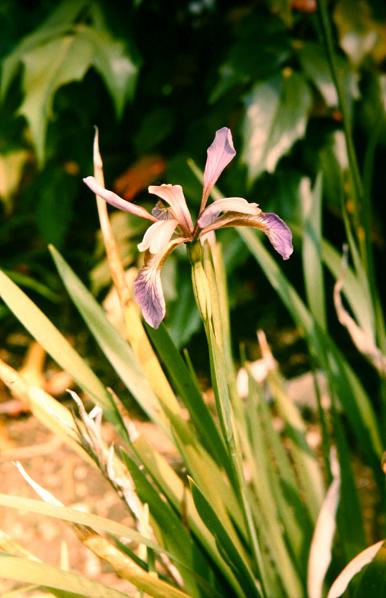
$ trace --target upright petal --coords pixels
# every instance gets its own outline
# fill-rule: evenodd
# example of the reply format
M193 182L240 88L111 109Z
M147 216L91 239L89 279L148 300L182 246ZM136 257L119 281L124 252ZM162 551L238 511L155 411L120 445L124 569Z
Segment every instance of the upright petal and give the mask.
M177 246L186 240L180 238L170 242L166 248L161 252L155 255L147 252L145 256L145 265L140 271L134 283L135 296L137 301L141 308L144 319L148 324L154 328L158 328L165 316L165 302L162 288L160 272L161 268L167 257Z
M144 251L149 250L151 254L156 254L163 250L168 244L178 224L177 220L172 219L170 220L162 220L154 223L146 230L142 242L138 246L139 251Z
M285 260L289 258L293 252L292 239L292 234L289 228L286 224L280 217L273 213L265 213L261 212L259 216L232 212L219 217L210 224L202 229L200 233L200 237L207 234L209 231L224 228L243 226L258 228L264 232L268 237L271 243L275 249L281 256Z
M113 206L117 208L153 222L157 219L144 208L133 203L123 199L113 192L106 189L99 184L94 177L90 176L83 179L86 185L97 195Z
M204 172L204 182L203 193L200 212L201 213L205 207L208 198L214 185L215 185L222 172L236 154L233 144L232 135L230 129L225 126L217 131L214 140L207 151L207 159Z
M187 206L182 187L179 185L163 184L159 186L149 186L148 189L149 193L156 195L168 203L171 207L175 217L185 234L187 235L193 231L193 225L191 216Z
M254 216L258 216L261 212L258 204L249 202L243 198L237 197L219 199L208 206L202 213L198 221L200 228L203 228L211 224L222 214L229 212L253 215Z

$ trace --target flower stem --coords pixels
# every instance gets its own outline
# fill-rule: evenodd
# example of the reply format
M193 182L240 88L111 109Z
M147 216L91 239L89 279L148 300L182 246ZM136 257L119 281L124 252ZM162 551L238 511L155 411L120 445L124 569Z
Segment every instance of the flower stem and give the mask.
M210 252L203 251L199 241L188 246L188 253L192 266L192 273L193 289L199 312L203 322L208 344L211 367L212 380L218 414L223 435L229 453L231 468L231 482L236 493L239 497L255 563L260 578L261 586L259 590L264 597L267 595L266 590L267 586L264 561L252 513L247 485L244 478L242 453L233 410L227 367L226 350L223 336L226 332L226 326L222 321L222 316L218 298L220 291L217 287L218 282L207 277L208 264L204 263L210 258Z

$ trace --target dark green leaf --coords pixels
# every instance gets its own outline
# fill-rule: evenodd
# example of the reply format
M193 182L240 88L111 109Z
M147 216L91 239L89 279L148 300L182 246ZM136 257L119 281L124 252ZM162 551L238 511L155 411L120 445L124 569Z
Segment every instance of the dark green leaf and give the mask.
M203 579L208 579L209 575L208 561L204 558L200 548L189 533L187 529L178 515L162 497L159 493L149 481L141 469L125 451L122 455L134 482L136 491L141 501L148 504L151 515L162 537L163 543L166 549L180 561L178 562L186 565L186 569L180 563L179 570L184 579L187 588L191 596L196 597L201 596L197 583L193 575L187 570L195 570Z
M245 562L211 506L195 483L191 479L191 487L194 501L197 509L203 521L214 536L219 549L228 562L245 593L249 598L256 597L260 597L261 595L251 570Z
M184 346L198 329L200 325L200 318L194 302L190 277L182 274L178 273L177 290L178 295L175 301L170 305L167 322L169 333L178 348Z
M188 409L196 428L200 435L202 444L208 448L211 455L219 464L225 465L227 457L223 443L213 417L203 399L200 391L197 387L195 382L192 378L188 368L169 335L165 326L163 324L156 330L147 326L148 333L164 365L168 372L180 398Z
M290 54L290 48L284 27L277 19L266 17L264 21L264 28L261 27L259 20L247 17L240 23L235 35L235 39L229 50L226 60L219 68L219 79L210 96L210 101L215 102L229 90L235 86L243 85L268 76L276 71L283 64Z
M134 142L136 148L139 153L143 153L153 149L169 135L174 125L174 118L170 109L164 108L155 108L144 116L141 122L141 125L135 136Z
M45 170L41 180L41 183L36 191L36 216L38 227L43 238L46 243L52 243L59 247L62 245L69 227L73 213L72 208L75 195L78 190L78 182L73 176L66 173L64 169L57 167Z

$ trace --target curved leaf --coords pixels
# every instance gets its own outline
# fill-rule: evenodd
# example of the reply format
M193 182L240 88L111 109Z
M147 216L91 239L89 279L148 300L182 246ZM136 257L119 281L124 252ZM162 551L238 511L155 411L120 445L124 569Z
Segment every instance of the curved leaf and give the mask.
M31 129L32 137L40 165L44 160L44 146L47 124L50 117L54 95L59 88L69 82L82 79L90 66L93 58L92 47L85 38L78 35L66 35L49 40L44 44L36 47L23 54L21 59L25 67L23 85L25 98L19 112L25 116Z
M311 94L307 83L301 75L293 72L289 69L285 69L282 74L256 84L246 99L246 112L242 131L243 141L242 159L247 166L249 183L252 183L263 171L273 172L280 158L287 153L295 142L304 135L309 111L311 104Z
M92 63L101 76L111 95L118 118L122 116L126 101L132 99L135 89L138 73L138 67L137 63L124 40L114 38L106 31L97 30L90 27L84 27L80 34L91 46L93 54Z
M7 579L36 584L40 586L71 592L81 597L90 598L127 598L127 594L108 587L98 582L92 581L78 574L71 572L62 570L56 567L33 561L26 558L17 557L0 554L0 578ZM180 596L186 596L182 592Z
M49 248L60 276L69 294L101 349L121 379L142 408L153 421L160 422L160 406L147 380L139 366L131 348L107 319L102 309L94 298L71 269L60 254L54 247L50 246Z
M31 300L4 272L0 271L0 296L14 314L35 339L40 343L51 356L62 368L70 373L78 385L97 403L103 408L105 416L112 421L121 421L116 416L115 408L108 393L102 384L86 363L72 347L60 332Z
M366 565L370 563L376 556L384 544L384 539L361 551L354 559L352 559L340 574L331 587L326 598L339 598L344 593L353 577Z

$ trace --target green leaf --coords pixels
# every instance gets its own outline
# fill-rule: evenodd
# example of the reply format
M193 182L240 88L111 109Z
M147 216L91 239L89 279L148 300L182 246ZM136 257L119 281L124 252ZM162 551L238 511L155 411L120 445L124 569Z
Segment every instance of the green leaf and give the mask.
M122 457L133 479L137 493L141 501L148 504L151 517L162 538L162 543L169 552L178 559L180 564L179 569L188 590L193 597L198 597L200 593L195 578L191 573L192 569L196 571L205 579L210 579L209 565L198 545L194 540L178 515L164 499L149 481L143 471L127 453L122 451Z
M328 335L323 335L322 331L315 326L312 317L296 291L281 271L276 261L265 248L262 242L252 230L238 228L239 233L245 241L260 265L268 279L281 298L299 327L304 331L311 353L326 371L331 378L332 383L363 449L372 461L375 455L382 455L382 443L376 417L370 401L359 380L350 366Z
M147 331L174 385L179 397L187 408L200 436L202 444L208 448L211 454L219 464L225 464L227 460L227 454L220 434L216 425L215 421L202 397L202 395L191 375L188 368L169 335L165 326L161 324L161 326L156 330L147 326Z
M162 548L132 528L110 519L64 506L58 506L43 502L39 500L0 493L0 506L3 507L22 510L76 524L89 527L95 530L103 531L109 534L126 538L134 542L145 545L158 553L165 552Z
M89 0L67 0L61 2L38 28L23 38L13 51L3 60L2 65L0 93L1 97L4 98L9 88L10 84L15 76L23 56L34 48L45 43L52 38L57 37L69 31L73 22L84 8L89 4Z
M127 100L131 100L134 95L138 74L138 60L128 46L127 42L122 39L116 39L107 31L94 29L90 27L83 27L80 32L80 38L84 38L91 48L92 56L92 63L102 78L111 95L118 118L122 116Z
M285 28L281 22L276 18L265 15L263 29L259 19L251 19L249 15L238 24L234 41L230 46L225 60L219 69L219 79L210 96L210 103L215 102L232 88L250 83L274 74L288 58L290 54L290 44Z
M270 9L272 13L277 14L289 27L292 23L292 15L291 4L292 4L290 0L265 0Z
M62 245L70 225L73 214L72 206L79 186L75 177L69 174L62 168L56 164L51 168L47 168L42 171L40 183L37 187L35 194L36 200L36 209L35 214L39 230L43 238L46 243L53 243L58 246Z
M252 183L263 171L273 172L280 158L289 151L294 143L304 135L311 103L311 96L309 88L303 77L289 69L285 69L282 74L256 84L245 100L246 108L242 132L243 140L242 160L247 166L249 183Z
M262 404L266 399L257 400L256 393L250 391L248 401L245 406L244 416L247 427L247 438L243 445L245 455L246 467L250 468L252 482L257 499L256 508L254 512L259 532L259 536L269 554L276 571L288 593L299 596L303 594L296 561L288 547L286 534L287 518L283 518L284 512L290 520L290 525L295 523L296 514L285 501L281 491L278 473L275 467L275 458L267 441L268 439L263 429ZM298 536L304 540L302 527L296 530ZM296 491L291 503L296 504L297 495ZM257 385L252 380L250 375L249 386Z
M350 0L341 0L336 3L333 16L338 32L340 44L354 65L358 67L364 60L366 56L371 55L376 62L382 62L386 56L385 19L385 11L378 10L380 16L379 21L375 16L375 11L371 2L353 2Z
M371 304L371 299L368 290L362 283L360 277L355 275L352 269L348 267L345 271L344 276L344 285L342 291L346 298L355 316L356 320L369 337L373 339L375 334L374 317L373 310ZM327 240L322 240L322 252L323 260L329 270L336 280L342 275L342 256Z
M17 557L0 554L0 578L36 584L40 586L73 593L80 597L91 598L127 598L127 594L108 587L98 582L90 580L78 574L71 572L62 570L56 567L33 561L26 558ZM187 595L180 593L181 598Z
M140 460L161 492L167 499L172 507L180 513L181 505L184 505L184 515L189 528L216 564L218 568L238 594L240 589L237 581L230 569L224 561L217 548L212 535L198 514L190 491L162 455L153 449L152 445L141 435L133 441L133 447Z
M296 469L298 476L299 484L306 508L309 512L311 520L314 522L319 512L324 494L324 485L321 470L316 455L307 442L307 429L300 412L285 391L283 381L279 373L272 369L268 374L268 383L273 395L277 409L285 425L285 430L290 440L289 452Z
M322 96L327 106L336 108L339 104L336 88L332 77L331 72L323 46L312 42L308 42L300 46L298 53L299 59L305 74L315 86ZM343 77L348 97L355 99L359 97L359 91L357 81L346 60L340 56L336 55L334 59L340 72Z
M258 497L265 489L261 482L264 471L270 487L266 491L265 499L267 508L262 515L262 525L266 523L268 528L267 533L270 539L271 529L279 525L281 533L288 542L293 555L291 560L305 576L309 542L312 534L311 520L299 493L298 481L288 452L278 432L273 425L273 418L262 388L250 374L249 377L249 394L248 401L245 406L245 414L250 438L249 445L254 452L250 461L251 467L254 472L252 478ZM279 555L275 549L272 553L272 559L278 562L278 573L284 578L281 568ZM271 523L273 513L277 521ZM272 548L269 542L267 548Z
M310 180L305 178L302 180L300 189L301 193L301 201L303 216L303 243L302 250L303 268L307 300L311 313L321 329L326 330L325 298L323 270L321 251L321 239L322 195L322 179L320 174L316 180L313 190L310 186Z
M3 272L9 276L13 281L19 285L31 290L39 294L49 300L55 303L59 303L61 299L60 295L53 291L45 284L33 278L29 275L21 273L17 271L10 271L4 269Z
M158 107L150 111L149 111L142 117L139 128L133 137L134 146L139 154L154 150L154 148L168 137L171 133L175 123L175 119L172 111L170 108L162 107Z
M192 480L190 480L193 497L196 507L203 521L215 537L218 547L234 573L245 593L249 598L261 596L257 582L248 564L243 558L222 524L216 513L212 508L199 488Z
M101 349L123 382L130 391L139 404L153 421L159 422L159 404L133 353L131 348L107 319L102 309L96 301L55 248L50 246L50 251L62 280L69 294Z
M25 97L19 111L28 120L39 163L42 164L44 160L44 148L47 125L50 118L53 101L56 91L62 86L73 81L82 79L92 63L93 56L92 47L84 37L75 34L54 38L42 45L38 46L23 54L21 59L24 65L23 89Z
M193 296L190 277L178 275L178 297L170 306L167 322L168 330L175 344L179 348L185 345L189 341L191 337L198 329L200 325L200 319L199 314L196 308Z
M121 421L116 418L115 408L109 395L99 380L86 363L51 322L15 283L0 270L0 295L9 308L30 333L45 349L58 364L66 371L70 373L78 385L98 404L103 408L105 416L112 421Z
M385 553L384 540L382 540L368 547L353 558L346 566L333 583L328 593L327 598L338 598L343 595L352 579L367 565L377 559L379 553L381 555L377 564L381 566L381 580L379 577L380 570L376 573L376 577L381 584L379 587L384 584L385 576L385 567L384 563L385 559ZM381 596L385 594L375 591L375 594L373 591L366 594L359 593L354 595L358 598L366 598L369 596Z

